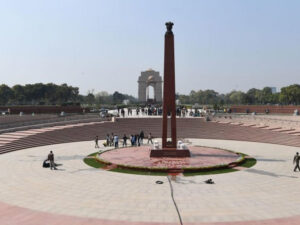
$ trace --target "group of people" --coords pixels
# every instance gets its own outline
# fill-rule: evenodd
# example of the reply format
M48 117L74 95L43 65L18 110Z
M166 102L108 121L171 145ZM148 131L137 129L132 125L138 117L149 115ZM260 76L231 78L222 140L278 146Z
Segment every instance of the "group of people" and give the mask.
M134 134L136 135L131 134L130 137L131 146L140 146L144 144L143 142L145 137L145 135L143 131L141 131L140 134ZM153 138L151 133L149 133L147 137L147 144L151 143L152 145L153 143L152 138L153 140ZM127 138L125 134L124 133L123 140L123 147L127 146Z
M143 145L145 137L144 131L142 131L138 134L131 134L128 138L126 134L123 135L122 140L122 145L123 147L127 147L127 141L130 141L131 146L139 146ZM105 140L107 141L102 144L106 147L111 146L115 146L113 147L118 148L119 146L119 137L117 134L111 133L111 135L107 134ZM149 133L147 137L147 144L151 143L152 145L153 143L153 137L151 133ZM96 136L95 141L95 148L99 148L99 138L100 137Z
M143 116L160 116L163 114L163 110L161 106L145 106L147 107L128 108L127 111L127 116L132 116L134 110L136 116L142 115ZM202 112L201 114L199 109L187 109L186 107L182 106L176 108L176 116L181 117L191 116L196 117L203 116L203 114ZM126 116L126 112L124 108L117 108L118 113L121 117L125 117Z
M135 113L137 116L142 115L162 115L162 107L154 107L150 106L148 107L138 107L134 109L130 108L127 109L127 116L132 116L133 112L133 110L137 113ZM119 107L118 110L118 114L122 116L123 117L125 117L125 112L124 108L120 109Z

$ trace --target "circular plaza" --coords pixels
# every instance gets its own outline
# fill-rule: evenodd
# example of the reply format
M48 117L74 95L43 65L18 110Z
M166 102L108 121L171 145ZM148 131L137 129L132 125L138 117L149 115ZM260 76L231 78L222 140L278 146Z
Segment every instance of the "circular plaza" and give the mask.
M107 132L124 133L130 134L142 128L145 133L152 132L157 138L160 134L160 118L129 118L119 119L115 122L104 121L83 123L17 131L0 135L1 143L0 167L1 171L0 220L2 224L19 225L58 224L63 220L65 224L185 224L193 225L226 224L297 224L300 218L299 180L300 172L293 172L293 156L299 149L300 143L299 136L252 126L215 122L205 122L202 118L178 119L179 136L186 132L185 140L192 146L205 146L205 149L221 149L246 154L256 159L256 164L250 168L241 166L234 167L234 173L204 174L189 176L185 174L145 175L130 173L121 173L114 167L94 168L83 162L87 156L99 150L104 155L113 152L106 148L95 149L93 139L96 134L104 138ZM41 167L50 150L54 152L58 170ZM125 160L125 149L120 148L114 152ZM207 179L212 179L215 184L205 184ZM147 150L152 146L144 145ZM234 156L230 154L225 160Z

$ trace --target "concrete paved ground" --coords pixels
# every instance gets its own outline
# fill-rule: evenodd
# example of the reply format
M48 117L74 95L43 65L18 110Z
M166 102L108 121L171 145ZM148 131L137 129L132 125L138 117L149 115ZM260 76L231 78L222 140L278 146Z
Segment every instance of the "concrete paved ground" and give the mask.
M179 224L179 219L173 202L167 177L133 175L106 171L89 167L81 160L86 156L95 151L93 142L79 142L32 148L0 155L0 209L0 224L39 224L47 218L47 224L61 224L62 219L67 224L128 224L132 223L141 224L151 224L162 223ZM242 171L216 175L185 177L179 177L175 180L171 181L174 193L174 197L184 224L210 224L218 222L232 224L236 222L251 224L296 224L300 219L300 172L293 173L292 157L299 148L279 145L248 142L200 139L188 139L194 144L228 149L245 153L254 157L258 160L256 166ZM50 150L54 151L57 162L63 164L56 172L41 167L43 161ZM212 178L215 182L214 186L203 183L207 178ZM154 183L158 180L164 181L161 185Z

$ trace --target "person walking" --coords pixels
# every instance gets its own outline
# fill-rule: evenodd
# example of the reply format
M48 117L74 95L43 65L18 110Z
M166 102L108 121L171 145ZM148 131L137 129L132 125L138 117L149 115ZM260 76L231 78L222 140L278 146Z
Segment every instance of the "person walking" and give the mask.
M147 141L148 145L150 141L152 145L153 143L152 138L153 138L151 133L149 133L148 136L148 143Z
M132 139L133 146L136 146L136 135L134 135L133 134Z
M113 146L114 144L114 133L111 133L110 142L110 146Z
M95 141L95 148L99 148L98 141L98 139L99 141L98 136L96 136Z
M139 134L137 134L135 135L136 139L135 137L137 144L135 145L140 146L140 138Z
M119 140L118 135L115 135L114 138L114 144L115 148L118 148L118 144Z
M134 146L134 142L133 137L134 137L131 133L130 138L131 146Z
M48 155L48 159L50 163L50 169L53 170L51 169L57 170L57 169L54 162L54 155L52 151L50 151L50 153Z
M126 134L124 134L123 139L123 147L125 147L126 146L127 148L127 142L128 136L127 138Z
M111 146L110 145L110 137L108 133L106 136L106 146L105 147Z
M140 140L140 144L142 145L143 144L144 134L144 133L145 132L141 131L139 136Z
M297 167L300 172L300 165L299 167L300 157L298 151L294 157L293 163L295 164L296 162L296 165L294 169L294 173L295 171L296 173Z

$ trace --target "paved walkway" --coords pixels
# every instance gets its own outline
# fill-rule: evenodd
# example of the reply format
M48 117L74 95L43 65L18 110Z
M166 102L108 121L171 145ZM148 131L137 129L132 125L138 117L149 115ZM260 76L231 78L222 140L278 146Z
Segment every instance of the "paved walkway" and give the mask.
M168 177L145 176L117 173L89 167L81 160L87 155L95 151L94 143L90 141L39 147L4 154L0 155L0 224L18 225L63 224L98 224L179 224L179 219L172 200ZM171 182L174 192L174 198L176 202L184 224L269 224L297 224L300 220L300 199L299 195L300 179L300 172L292 173L292 157L299 148L279 145L225 140L189 139L193 144L223 148L246 153L258 159L256 166L242 171L217 175L186 177L179 177ZM41 168L41 164L50 150L54 151L58 163L64 164L57 171ZM217 184L211 185L203 183L207 178L212 178ZM164 181L161 185L154 183L158 180Z

